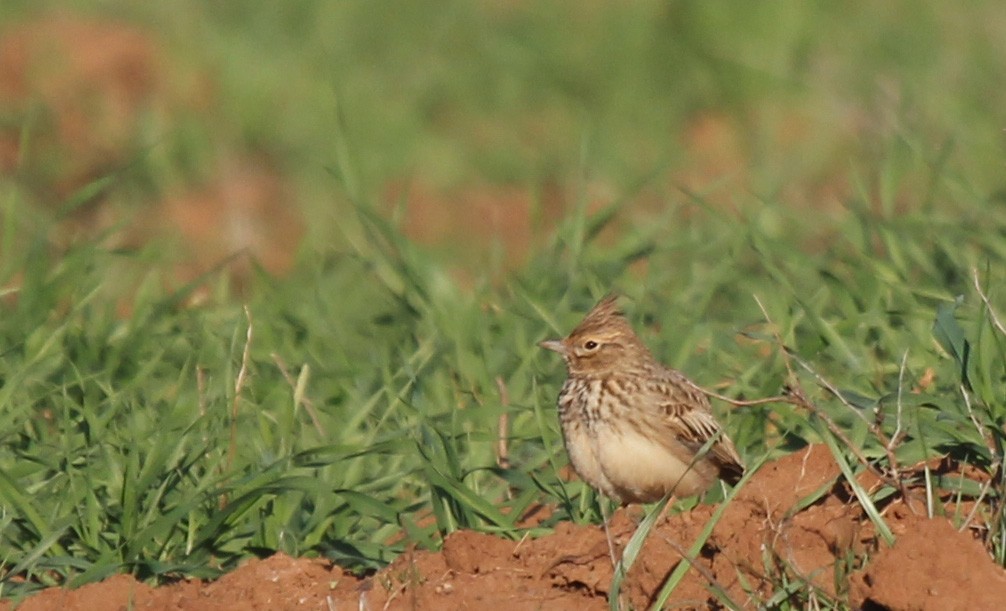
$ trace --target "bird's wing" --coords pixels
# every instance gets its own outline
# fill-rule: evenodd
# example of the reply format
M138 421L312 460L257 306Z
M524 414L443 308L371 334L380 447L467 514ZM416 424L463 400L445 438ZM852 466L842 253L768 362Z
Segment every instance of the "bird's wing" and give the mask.
M739 478L744 472L744 465L734 445L712 413L707 396L683 375L676 371L668 370L666 375L650 390L657 394L656 402L664 424L674 434L676 438L697 453L706 445L707 455L719 468L725 479Z

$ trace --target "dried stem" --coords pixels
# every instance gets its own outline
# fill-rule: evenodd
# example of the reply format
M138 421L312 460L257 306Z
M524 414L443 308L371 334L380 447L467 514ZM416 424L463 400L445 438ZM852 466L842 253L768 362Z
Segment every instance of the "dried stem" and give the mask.
M984 427L974 417L968 392L962 384L961 392L965 400L969 416L984 440L993 460L989 470L992 477L983 488L979 501L984 497L994 480L1000 477L1003 463L1001 450L997 452L990 437L986 435ZM992 324L1002 335L1006 336L1006 328L1001 321L992 305L988 296L981 285L977 268L972 268L972 278L975 289L982 300ZM995 504L992 521L1000 524L1003 513L1006 509L1006 505L1001 501ZM966 526L974 516L974 509L962 527Z
M987 295L982 288L979 279L977 268L972 268L973 283L977 292L983 301L986 307L993 324L1001 334L1006 335L1006 329L993 308Z
M499 416L498 422L497 443L496 447L497 459L497 465L503 469L510 469L509 450L509 415L507 411L509 404L509 396L507 388L502 377L497 376L495 380L498 388L502 410ZM507 485L506 493L508 499L513 497L513 490Z
M295 401L304 406L305 410L311 419L316 430L321 438L328 438L327 433L319 418L313 402L309 397L302 395L298 397L297 387L299 382L291 376L287 365L283 359L277 353L271 353L271 357L284 378L294 392Z
M200 365L196 365L196 375L198 403L199 414L201 418L206 416L207 412L207 403L205 390L206 388L206 380L205 369Z
M890 439L887 446L889 451L900 442L904 433L902 429L902 422L903 400L902 402L904 384L903 384L907 361L908 351L906 350L903 356L899 370L898 388L896 404L896 423L895 430Z
M790 402L786 395L782 395L758 399L748 400L738 400L703 388L696 385L697 388L706 395L739 407L746 406L751 406L779 402Z
M232 403L230 418L230 440L226 465L226 472L231 471L237 450L237 427L238 411L241 395L247 376L250 351L253 335L253 323L249 307L245 305L244 310L248 325L246 333L246 340L243 351L241 364L234 385L234 395ZM221 497L221 505L226 507L227 499L226 494Z

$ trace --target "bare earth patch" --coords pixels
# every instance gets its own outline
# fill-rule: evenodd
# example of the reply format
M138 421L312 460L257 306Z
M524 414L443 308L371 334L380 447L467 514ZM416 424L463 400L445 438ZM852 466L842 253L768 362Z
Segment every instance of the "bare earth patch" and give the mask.
M825 594L845 601L854 608L885 609L958 609L995 608L1006 596L1006 571L996 565L971 530L957 530L947 518L916 516L899 500L884 508L884 518L898 538L893 548L884 544L843 483L827 448L812 446L764 466L729 505L694 564L671 598L676 606L687 608L719 608L718 600L710 593L711 583L723 589L739 605L751 609L766 604L782 581L805 583L798 588L802 600ZM483 609L487 608L576 610L605 609L613 571L601 526L561 523L550 536L516 542L466 530L448 536L441 552L411 551L375 575L360 579L320 559L294 559L280 553L263 560L252 560L215 582L188 581L153 589L124 574L73 590L50 588L24 601L17 609L75 611L116 608L198 610L373 609ZM623 587L627 602L639 609L651 605L662 584L710 518L716 507L703 506L669 517L653 531ZM638 508L618 511L612 521L613 535L620 546L630 539L640 515ZM11 602L0 603L0 611L14 608ZM801 509L808 497L817 499Z

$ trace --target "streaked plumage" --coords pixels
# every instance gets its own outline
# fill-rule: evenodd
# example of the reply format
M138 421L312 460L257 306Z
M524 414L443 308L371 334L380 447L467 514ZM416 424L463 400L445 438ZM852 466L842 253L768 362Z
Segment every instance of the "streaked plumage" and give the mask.
M736 482L745 469L734 446L712 414L707 396L680 372L658 363L618 309L615 296L609 296L596 305L566 339L546 341L539 345L562 354L569 373L558 398L559 415L566 447L573 467L585 481L619 503L653 502L670 493L680 497L702 493L718 478Z

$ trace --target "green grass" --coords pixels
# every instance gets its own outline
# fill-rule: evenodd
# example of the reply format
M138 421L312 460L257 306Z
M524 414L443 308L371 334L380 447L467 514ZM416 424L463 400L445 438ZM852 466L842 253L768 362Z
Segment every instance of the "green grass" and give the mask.
M535 534L562 520L597 520L594 493L556 476L566 460L553 410L562 366L535 342L567 332L598 297L613 289L625 293L631 319L661 359L724 394L749 398L777 395L785 384L800 383L821 415L778 404L719 411L749 463L824 439L850 473L863 468L826 426L823 414L870 460L907 465L942 452L992 471L1002 463L1006 334L996 321L1006 310L1006 208L1002 207L1003 24L992 3L974 3L965 14L936 2L920 10L860 3L843 15L797 3L745 8L693 3L598 7L572 17L564 5L545 3L514 10L451 2L435 10L393 10L388 3L303 3L288 12L227 1L191 11L120 2L131 20L161 24L165 42L189 63L178 70L210 70L219 86L218 114L173 116L127 171L64 202L42 201L27 158L17 178L0 186L0 596L18 596L48 583L77 585L123 571L157 582L181 576L213 577L249 556L275 552L326 556L361 572L384 565L411 543L434 549L451 529L475 528L519 538L515 520L536 502L554 504L556 512ZM123 250L108 235L80 237L67 247L39 206L70 213L101 190L135 207L169 189L173 181L200 177L227 146L265 152L294 179L311 227L294 271L282 280L256 272L242 298L234 297L225 267L178 287L158 246ZM464 288L450 273L454 261L410 243L378 197L387 181L404 176L446 187L471 182L517 184L531 193L555 179L575 196L558 228L545 231L520 268ZM734 148L747 176L715 176L699 190L680 188L690 152L681 135L706 114L721 116L739 137ZM1006 565L1003 483L999 474L986 491L948 480L933 484L982 499L990 549ZM781 578L776 604L799 607L806 585ZM500 415L509 417L509 470L496 466ZM0 11L0 25L39 10L23 2ZM598 182L613 192L610 206L588 214ZM41 128L22 115L3 118L23 128L25 142ZM821 185L840 185L838 202L816 200ZM856 490L865 509L895 491L882 489L872 497ZM804 132L786 145L779 133L794 123Z

